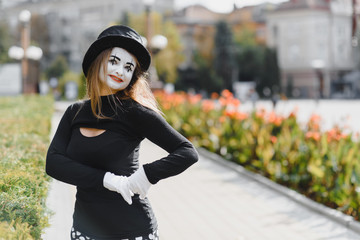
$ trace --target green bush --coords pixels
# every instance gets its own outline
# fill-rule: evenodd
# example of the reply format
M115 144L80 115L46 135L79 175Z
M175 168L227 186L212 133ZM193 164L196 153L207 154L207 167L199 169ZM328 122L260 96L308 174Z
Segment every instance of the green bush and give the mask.
M320 131L321 118L314 114L305 126L300 125L297 120L296 112L292 112L289 116L279 116L272 112L267 112L261 109L250 113L244 113L239 110L240 102L228 91L224 91L221 96L216 96L211 100L203 99L198 95L193 96L182 93L166 94L162 92L155 93L169 122L180 132L189 138L196 146L205 148L220 155L224 158L242 165L249 170L256 172L272 180L295 190L318 202L339 210L359 220L360 208L360 144L358 136L354 136L350 133L345 134L343 129L337 126L326 132Z
M31 95L32 96L4 97L0 97L0 137L0 176L0 239L40 239L42 230L47 224L46 210L45 203L49 177L44 173L45 157L46 152L49 142L49 135L51 127L51 118L53 110L53 101L51 97Z

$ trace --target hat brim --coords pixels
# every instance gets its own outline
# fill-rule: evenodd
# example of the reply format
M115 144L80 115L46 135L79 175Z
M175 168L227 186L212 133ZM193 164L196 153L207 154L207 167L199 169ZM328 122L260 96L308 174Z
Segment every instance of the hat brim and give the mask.
M150 54L146 48L142 44L135 40L127 37L119 36L107 36L97 40L93 43L91 45L85 54L82 66L85 76L87 76L88 71L92 63L101 52L107 49L117 47L123 48L136 57L139 63L142 70L147 71L149 67L151 62L151 58Z

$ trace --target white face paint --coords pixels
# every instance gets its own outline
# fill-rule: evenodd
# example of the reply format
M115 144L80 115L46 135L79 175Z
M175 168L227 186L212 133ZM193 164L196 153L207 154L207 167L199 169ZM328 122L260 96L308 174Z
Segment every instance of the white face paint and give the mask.
M99 74L101 81L105 82L111 89L117 91L125 89L130 83L136 66L136 62L134 57L128 52L122 48L116 47L112 49L109 59L107 63L107 73L105 74L102 66Z

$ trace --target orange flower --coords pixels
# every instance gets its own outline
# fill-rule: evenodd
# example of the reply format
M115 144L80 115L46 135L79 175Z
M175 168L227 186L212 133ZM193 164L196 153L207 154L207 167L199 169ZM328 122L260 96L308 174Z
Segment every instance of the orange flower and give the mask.
M167 110L171 109L171 104L168 102L163 102L162 105L163 109Z
M219 121L220 123L224 123L226 120L226 116L221 116L219 119Z
M208 112L214 109L215 108L215 104L214 101L210 100L203 100L202 103L202 109L206 112Z
M275 144L277 141L277 137L275 136L271 136L270 139L273 144Z
M338 141L347 137L347 135L342 133L341 129L339 127L335 126L335 127L326 132L327 136L327 140L328 142L333 141L333 140Z
M270 123L274 123L276 119L277 116L276 115L274 111L270 112L268 116L268 120Z
M279 116L277 116L275 112L271 112L268 117L268 122L273 124L277 126L280 126L283 120L283 117Z
M320 126L321 118L319 115L313 114L310 118L307 124L309 130L315 131L319 131L320 130Z
M235 115L235 118L238 120L244 120L248 118L248 114L246 113L241 112L237 111Z
M231 102L230 105L234 106L236 108L240 106L240 104L241 104L239 99L233 98L232 100L231 98Z
M171 97L166 100L167 101L168 101L172 102L174 106L177 106L184 103L186 100L186 94L184 93L178 93L176 94L168 95Z
M223 97L228 98L232 98L233 96L233 94L227 89L226 89L222 91L221 94Z
M316 140L314 141L319 141L321 137L319 132L311 131L310 131L306 133L306 138Z
M201 101L202 97L202 96L201 94L197 94L195 95L189 95L188 97L190 104L195 104Z
M224 111L224 115L231 118L234 118L236 112L234 111L236 110L231 109L227 109Z
M215 100L219 98L219 94L215 92L214 91L211 95L211 99Z
M240 106L241 103L240 100L235 98L231 96L229 97L221 97L220 96L219 101L221 105L221 106L226 107L230 107L228 106L236 108Z
M246 113L241 112L233 109L226 109L224 113L224 115L232 119L240 120L244 120L244 119L248 118L248 114Z
M283 118L279 116L275 119L274 123L276 126L280 126L283 120Z

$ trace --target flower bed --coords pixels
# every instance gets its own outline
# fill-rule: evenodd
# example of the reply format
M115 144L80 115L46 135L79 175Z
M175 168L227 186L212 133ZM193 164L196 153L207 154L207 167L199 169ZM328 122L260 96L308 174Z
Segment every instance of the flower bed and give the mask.
M22 96L18 97L0 97L0 104L0 173L0 239L40 239L42 229L47 225L45 202L49 178L45 175L44 169L46 152L49 142L49 136L51 124L51 117L53 109L52 98L48 97L32 96Z
M252 171L260 174L276 182L293 189L320 203L339 210L359 220L360 206L360 144L356 136L344 133L343 129L337 126L328 131L321 131L319 126L321 118L314 114L304 127L297 122L296 110L287 116L280 116L272 112L268 112L263 109L248 113L239 110L240 102L226 89L220 96L213 94L212 99L204 99L199 95L190 95L182 93L167 94L163 92L156 92L156 96L170 124L193 142L196 146L205 148L220 155L224 158L237 163Z

